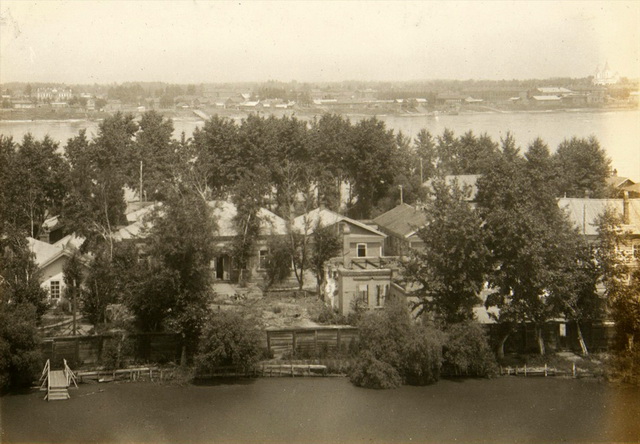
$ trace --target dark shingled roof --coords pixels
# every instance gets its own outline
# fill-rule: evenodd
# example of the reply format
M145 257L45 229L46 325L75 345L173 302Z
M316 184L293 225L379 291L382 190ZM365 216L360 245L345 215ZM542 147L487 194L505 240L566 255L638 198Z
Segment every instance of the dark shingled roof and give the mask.
M374 222L383 229L400 236L404 237L412 233L426 224L426 217L423 211L417 209L407 204L401 204L375 218Z

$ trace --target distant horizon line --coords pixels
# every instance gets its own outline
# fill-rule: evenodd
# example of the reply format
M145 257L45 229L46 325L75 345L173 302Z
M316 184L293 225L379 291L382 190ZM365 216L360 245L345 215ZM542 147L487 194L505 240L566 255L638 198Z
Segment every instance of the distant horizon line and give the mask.
M257 84L279 83L280 84L338 84L345 83L396 84L408 84L442 82L524 82L558 80L587 80L592 79L594 75L583 77L557 76L552 77L536 78L489 79L485 78L468 78L464 79L456 78L441 78L425 79L403 80L369 80L355 79L333 80L321 80L313 81L292 79L288 80L269 79L265 80L209 81L187 82L175 82L160 80L128 80L101 82L83 82L49 81L13 80L0 82L0 85L11 84L45 84L68 85L108 85L131 84L157 84L182 85L190 85ZM640 77L634 78L623 76L619 77L631 83L640 82Z

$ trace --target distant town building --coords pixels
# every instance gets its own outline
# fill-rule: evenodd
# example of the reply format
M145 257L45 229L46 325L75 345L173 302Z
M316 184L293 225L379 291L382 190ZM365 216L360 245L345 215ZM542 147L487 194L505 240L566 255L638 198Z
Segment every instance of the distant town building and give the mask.
M609 67L608 61L602 70L596 68L596 72L592 81L594 85L610 85L615 84L619 82L620 78L619 74L617 72L613 72Z
M54 88L44 87L42 88L38 88L36 92L36 97L38 101L64 102L72 98L72 93L71 89L65 88Z

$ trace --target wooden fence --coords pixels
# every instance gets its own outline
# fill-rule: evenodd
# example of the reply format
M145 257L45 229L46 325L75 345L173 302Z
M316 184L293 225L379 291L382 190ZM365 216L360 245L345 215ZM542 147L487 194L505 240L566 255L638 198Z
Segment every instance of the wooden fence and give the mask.
M58 365L64 359L72 363L72 367L80 365L102 364L113 357L115 351L119 346L122 359L138 362L152 362L163 363L179 360L181 348L181 339L179 335L172 333L138 333L124 336L112 334L89 336L70 336L47 338L40 344L44 360L50 359L53 365Z
M40 344L44 362L49 358L53 366L60 366L64 358L73 366L81 365L103 365L113 358L118 347L123 360L138 363L166 363L179 361L182 343L180 335L173 333L138 333L125 335L109 334L90 336L70 336L47 338ZM333 356L346 353L356 347L358 336L358 328L343 326L323 326L321 327L272 329L267 329L263 337L263 346L273 358L305 358ZM549 351L560 350L579 350L575 325L569 323L561 335L558 324L550 323L545 326L544 336ZM607 350L610 346L614 337L613 327L602 323L595 322L586 324L581 328L590 351ZM535 332L532 325L521 325L510 335L505 347L506 352L518 352L535 351ZM497 338L496 325L488 325L487 329L491 337Z
M358 329L354 327L323 326L323 327L277 329L266 329L266 348L270 355L278 358L290 356L312 356L327 355L344 352L355 346L358 334Z

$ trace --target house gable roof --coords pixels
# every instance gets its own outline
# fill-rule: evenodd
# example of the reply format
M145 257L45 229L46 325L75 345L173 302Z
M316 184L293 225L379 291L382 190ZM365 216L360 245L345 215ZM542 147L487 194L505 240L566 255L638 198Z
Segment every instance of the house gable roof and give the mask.
M381 227L396 235L403 237L409 237L426 224L426 217L423 211L421 211L407 204L400 204L394 208L378 216L373 220Z
M226 201L211 201L207 203L212 209L212 215L217 224L216 235L220 237L233 237L237 235L237 231L234 220L237 213L236 207L233 203ZM282 235L286 234L286 224L284 220L267 209L261 208L258 213L258 216L261 220L260 235ZM142 209L138 214L140 216L135 222L119 229L114 236L118 240L138 238L143 237L145 228L149 226L145 218L156 205Z
M30 251L35 255L34 260L37 266L41 267L45 264L50 262L54 259L62 255L63 249L62 247L51 244L29 237L27 239Z
M386 237L385 234L373 227L361 222L324 208L318 208L295 218L292 225L301 232L307 234L312 234L318 225L325 226L330 226L343 221L356 226L378 236Z
M217 231L218 236L225 237L232 237L237 235L237 230L234 219L237 214L237 208L233 203L226 201L212 201L208 203L213 210L213 215L216 220L218 226ZM258 216L261 220L260 229L260 235L282 235L286 234L286 221L267 209L261 208L258 212Z
M558 200L558 206L566 211L572 223L579 229L580 233L589 236L595 236L598 234L596 225L597 219L608 207L614 211L619 215L623 214L624 199L597 199L575 198L563 198ZM624 227L633 234L640 234L640 199L629 199L629 224Z
M607 178L606 179L606 183L610 186L614 187L615 188L620 188L632 185L636 182L632 181L630 178L619 176L612 176Z

